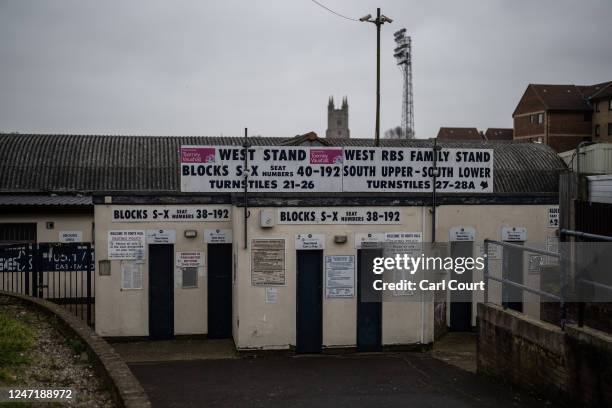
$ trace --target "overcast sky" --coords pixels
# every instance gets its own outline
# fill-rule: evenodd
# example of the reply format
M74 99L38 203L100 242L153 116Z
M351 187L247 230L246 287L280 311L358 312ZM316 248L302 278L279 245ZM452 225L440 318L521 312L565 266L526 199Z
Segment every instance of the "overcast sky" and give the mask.
M309 0L137 1L119 0L0 0L0 132L180 135L242 135L244 126L262 136L292 136L312 131L325 136L327 98L348 96L351 136L373 138L375 105L375 25L345 20L322 9ZM401 123L402 78L393 58L393 32L405 27L413 39L413 64L416 137L434 137L440 126L512 127L511 113L528 83L562 83L589 84L612 80L612 0L547 0L417 1L319 0L332 9L355 19L374 11L378 5L394 22L383 27L382 46L381 132Z

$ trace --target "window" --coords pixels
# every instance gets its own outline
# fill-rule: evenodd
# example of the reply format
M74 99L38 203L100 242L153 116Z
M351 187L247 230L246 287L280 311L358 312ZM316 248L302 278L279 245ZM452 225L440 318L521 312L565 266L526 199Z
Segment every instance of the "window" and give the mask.
M596 100L593 104L594 108L595 113L596 112L600 112L599 102L597 101Z
M196 288L198 284L197 280L197 276L198 268L196 267L182 267L182 288Z
M609 102L609 110L612 111L612 99L610 99Z
M607 134L608 136L612 136L612 123L608 123L607 128Z
M543 124L543 119L544 115L543 113L539 113L537 117L537 123L539 124Z
M595 125L594 132L595 136L599 136L600 134L600 125L596 124L598 125Z
M535 123L535 115L530 115L530 122L531 124Z

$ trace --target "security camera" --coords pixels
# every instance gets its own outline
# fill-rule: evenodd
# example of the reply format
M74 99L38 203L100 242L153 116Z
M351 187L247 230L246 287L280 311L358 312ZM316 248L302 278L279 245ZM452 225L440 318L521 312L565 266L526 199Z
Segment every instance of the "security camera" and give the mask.
M364 22L366 22L370 20L372 16L373 15L369 14L365 16L360 18L359 21Z

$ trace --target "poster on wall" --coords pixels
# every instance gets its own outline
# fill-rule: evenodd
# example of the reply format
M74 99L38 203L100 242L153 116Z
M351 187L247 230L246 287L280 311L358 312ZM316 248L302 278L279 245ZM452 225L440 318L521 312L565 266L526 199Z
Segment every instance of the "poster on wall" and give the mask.
M142 289L143 285L143 279L142 264L140 263L129 261L121 261L122 281L122 289Z
M108 259L115 260L140 260L144 259L145 243L145 230L112 230L108 232Z
M327 298L350 298L354 297L355 291L355 257L352 255L334 255L325 257L326 295Z
M169 206L165 207L145 206L112 206L111 209L112 222L224 222L231 221L231 206L227 205L201 205L199 206Z
M251 242L251 280L253 286L264 286L285 285L285 239L253 239Z
M436 153L430 148L272 146L253 146L246 151L238 146L181 146L181 192L242 192L245 184L244 174L248 171L247 188L252 192L431 192L433 188L433 162L435 153L439 176L435 179L437 191L447 193L493 193L493 149L444 148ZM245 155L248 159L248 168L245 168Z

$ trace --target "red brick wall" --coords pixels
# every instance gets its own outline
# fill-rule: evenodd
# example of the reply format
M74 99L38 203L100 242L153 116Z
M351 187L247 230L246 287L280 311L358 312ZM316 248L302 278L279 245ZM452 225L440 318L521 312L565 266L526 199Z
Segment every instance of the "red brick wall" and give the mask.
M531 123L530 114L525 116L520 116L514 117L514 138L523 136L542 135L545 133L545 129L544 124Z
M567 112L548 112L549 123L549 127L548 129L549 135L553 135L557 134L562 135L572 135L591 136L592 132L592 127L590 114L588 111L585 119L585 112Z
M589 136L549 136L547 144L553 148L557 152L563 152L575 149L580 142L586 140L590 140Z

